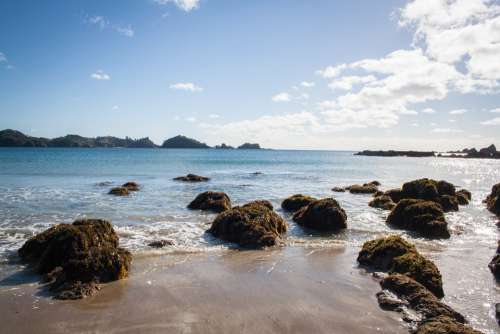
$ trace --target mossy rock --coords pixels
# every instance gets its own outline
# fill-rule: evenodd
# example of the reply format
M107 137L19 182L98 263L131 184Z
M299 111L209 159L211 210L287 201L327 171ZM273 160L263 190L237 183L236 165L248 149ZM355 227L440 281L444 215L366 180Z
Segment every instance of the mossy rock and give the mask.
M376 185L369 183L364 183L366 184L360 185L356 184L349 187L349 192L353 194L372 194L377 192L378 191L378 187Z
M456 198L457 200L459 205L468 205L471 199L471 193L466 190L461 190L456 192Z
M457 191L456 192L457 197L459 195L460 195L464 197L469 201L473 200L472 199L472 195L471 192L465 189L461 189Z
M385 195L375 197L367 204L371 207L378 208L384 210L392 210L396 205L389 196Z
M345 188L339 187L333 187L331 190L334 192L345 192L346 190Z
M394 203L398 203L403 197L402 190L398 188L394 189L391 189L384 192L384 195L389 196Z
M231 209L231 201L228 195L222 192L216 192L208 191L200 194L188 205L188 208L194 210L199 210L210 211L218 213Z
M110 195L121 196L127 196L129 195L129 191L127 188L123 187L114 187L116 188L112 188L109 192Z
M440 205L434 202L430 201L411 199L404 199L399 201L395 208L392 210L387 219L388 224L397 228L418 232L420 234L425 237L434 238L448 238L450 237L443 211Z
M413 199L434 200L439 197L439 193L436 181L426 178L415 180L408 182L404 183L402 187L402 198L407 199Z
M500 217L500 182L492 187L492 191L491 192L487 197L485 201L487 205L488 210L496 215Z
M459 322L454 319L447 316L442 315L422 321L418 326L414 334L481 334L483 333L475 330L469 326Z
M140 187L138 183L131 181L129 182L127 182L121 186L125 188L129 191L139 191L140 189Z
M337 201L332 198L327 198L325 199L317 200L302 208L294 214L293 219L298 224L304 227L324 231L335 231L343 229L347 227L346 220L347 220L347 216L345 212L341 207Z
M125 278L128 274L131 261L131 254L127 251L118 247L118 237L110 223L104 220L90 219L76 220L73 224L62 224L56 225L41 233L31 238L17 251L23 261L33 264L38 273L57 276L57 286L80 287L83 286L73 284L74 282L89 283L102 283Z
M281 204L281 206L283 210L291 212L295 212L313 202L317 200L316 198L310 196L299 194L295 194L285 199Z
M277 214L267 206L260 203L253 202L243 206L235 207L219 214L215 219L207 232L223 240L236 243L243 247L250 248L259 248L277 245L281 237L287 230L286 222Z
M210 178L193 174L188 174L185 176L181 176L174 178L175 181L190 182L205 182L210 180Z
M269 210L274 210L274 208L271 202L267 200L255 200L253 201L248 203L244 205L243 206L243 207L254 206L254 205L263 206L267 207Z
M457 211L459 210L459 204L457 196L445 195L443 195L438 198L438 202L441 206L444 212Z

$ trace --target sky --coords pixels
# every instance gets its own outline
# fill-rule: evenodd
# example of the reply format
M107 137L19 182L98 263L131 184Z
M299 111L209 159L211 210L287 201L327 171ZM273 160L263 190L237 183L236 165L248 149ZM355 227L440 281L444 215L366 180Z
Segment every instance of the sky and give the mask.
M0 5L0 129L12 128L36 137L54 137L70 134L89 136L149 137L158 144L167 138L181 134L215 145L222 143L238 145L244 142L259 142L263 147L291 149L399 149L444 150L500 144L500 0L494 0L171 0L51 0L1 0Z

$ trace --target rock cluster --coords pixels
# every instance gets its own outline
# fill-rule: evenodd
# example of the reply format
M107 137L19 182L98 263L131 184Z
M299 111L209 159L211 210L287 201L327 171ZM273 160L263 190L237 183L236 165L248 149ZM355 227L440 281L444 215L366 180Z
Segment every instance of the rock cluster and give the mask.
M38 273L45 276L45 280L49 281L51 290L55 293L55 298L64 299L80 299L98 290L98 283L103 283L124 278L128 275L131 261L131 254L125 249L118 247L119 238L109 221L93 219L76 220L73 224L62 224L56 225L41 233L31 238L19 249L18 254L23 261L32 264Z
M316 200L303 207L294 214L293 220L302 226L313 229L325 231L334 231L346 228L347 226L346 222L347 216L343 209L335 199L331 198L324 198L326 199Z
M357 184L346 187L346 190L353 194L373 194L377 192L380 185L380 182L376 181L371 181L373 182L366 183L362 185Z

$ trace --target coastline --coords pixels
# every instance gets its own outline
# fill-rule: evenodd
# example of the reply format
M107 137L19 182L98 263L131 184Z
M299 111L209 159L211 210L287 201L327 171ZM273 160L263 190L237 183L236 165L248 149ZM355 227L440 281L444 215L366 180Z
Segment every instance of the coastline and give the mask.
M131 276L127 279L104 285L100 294L78 301L55 301L44 296L44 290L31 275L25 273L22 285L13 285L0 291L0 308L4 311L3 332L32 333L35 327L38 333L90 332L95 333L154 333L158 332L181 333L299 333L307 332L322 333L407 333L407 329L395 313L382 311L378 306L375 294L380 289L378 283L371 275L356 267L356 250L340 245L332 248L314 248L290 247L260 251L247 251L229 250L214 254L205 253L146 256L135 256Z

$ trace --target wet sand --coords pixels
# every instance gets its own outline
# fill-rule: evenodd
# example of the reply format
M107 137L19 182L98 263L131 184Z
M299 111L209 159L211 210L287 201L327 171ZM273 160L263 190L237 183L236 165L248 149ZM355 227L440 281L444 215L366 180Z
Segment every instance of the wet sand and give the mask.
M56 301L49 298L46 292L36 281L37 277L31 274L20 274L4 279L0 292L1 332L7 333L236 333L409 333L396 313L382 311L378 306L375 295L379 288L378 282L355 266L356 250L340 245L334 248L318 249L295 247L264 251L224 251L214 254L187 254L147 256L135 256L131 274L128 279L105 285L98 295L78 301Z

